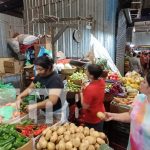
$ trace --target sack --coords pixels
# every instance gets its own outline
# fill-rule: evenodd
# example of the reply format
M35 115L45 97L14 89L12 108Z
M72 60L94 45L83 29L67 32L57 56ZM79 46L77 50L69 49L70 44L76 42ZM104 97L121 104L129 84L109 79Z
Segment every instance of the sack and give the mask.
M20 44L26 45L30 45L34 43L34 42L38 40L38 37L37 37L33 35L24 34L20 34L19 36L18 34L18 40Z
M14 52L17 54L20 52L19 42L12 38L13 39L8 39L7 42L10 47L13 51Z

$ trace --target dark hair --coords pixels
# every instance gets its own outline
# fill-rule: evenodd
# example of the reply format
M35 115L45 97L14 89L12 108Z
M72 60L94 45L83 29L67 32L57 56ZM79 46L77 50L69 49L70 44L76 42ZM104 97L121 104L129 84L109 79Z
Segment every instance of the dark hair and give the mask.
M146 75L146 79L148 83L149 87L150 85L150 70L149 70Z
M137 56L136 55L136 53L133 53L133 57Z
M37 58L36 58L34 62L34 64L42 67L45 69L50 69L48 68L52 69L54 63L53 59L51 59L47 56L42 56Z
M98 65L94 64L89 64L91 65L88 65L87 69L90 75L91 75L95 78L93 79L98 79L103 73L103 69Z

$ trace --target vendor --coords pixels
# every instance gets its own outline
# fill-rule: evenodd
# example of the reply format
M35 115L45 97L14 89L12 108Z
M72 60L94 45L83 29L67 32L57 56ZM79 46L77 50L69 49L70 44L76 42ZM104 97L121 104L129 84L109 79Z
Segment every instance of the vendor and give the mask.
M105 113L106 115L106 121L110 121L113 120L128 123L130 123L130 133L128 146L127 150L149 150L150 148L150 70L149 70L145 77L144 81L141 83L140 90L141 94L137 95L135 99L131 109L129 112L121 113Z
M53 60L46 56L42 56L37 58L34 63L36 70L37 75L33 81L29 86L29 87L22 92L17 98L16 104L18 108L20 108L20 104L24 97L28 96L28 95L34 90L39 92L40 98L38 98L37 103L28 105L27 108L28 111L31 111L35 109L40 109L45 110L47 107L48 102L53 112L61 109L62 107L63 100L59 98L61 97L60 96L64 87L63 83L61 79L58 74L54 71L53 70L53 64L54 64Z
M103 129L103 121L98 118L97 115L98 112L105 112L104 101L105 83L104 79L100 77L103 73L103 71L100 66L99 66L95 64L90 64L87 68L87 73L88 78L90 81L88 85L83 86L81 94L81 102L83 110L84 117L83 118L84 121L86 126L90 127L88 128L93 128L98 131L102 131Z

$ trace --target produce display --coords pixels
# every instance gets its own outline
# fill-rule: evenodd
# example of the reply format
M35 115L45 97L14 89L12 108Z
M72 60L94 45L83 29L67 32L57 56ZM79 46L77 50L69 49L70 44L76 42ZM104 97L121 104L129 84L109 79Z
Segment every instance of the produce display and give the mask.
M29 139L23 136L18 132L16 130L14 125L0 125L0 150L15 150L21 147L26 144L29 140Z
M68 80L66 87L66 91L75 92L79 92L81 88L81 86L73 83L72 81Z
M89 129L88 127L79 126L78 128L75 124L71 123L72 124L67 123L63 124L65 125L58 126L54 125L56 126L49 127L42 132L42 135L38 141L36 145L36 149L39 150L79 150L98 150L100 146L101 145L106 143L107 139L106 135L104 133L95 131L93 128Z
M59 63L55 65L54 68L59 71L61 71L63 69L73 69L73 68L69 63L63 64L64 63Z
M124 76L126 77L122 77L121 80L123 83L129 95L131 94L132 96L132 93L134 97L138 92L140 85L140 84L143 80L143 77L142 79L141 75L134 71L131 72L129 72Z
M35 137L41 134L43 130L47 128L47 125L39 125L33 124L30 124L26 125L17 125L16 128L21 134L27 137Z
M108 75L108 79L117 81L120 80L120 75L118 73L109 71Z
M101 66L103 70L110 70L110 68L107 63L107 60L102 58L98 58L96 61L96 64Z
M82 72L76 72L72 74L69 78L71 80L82 80L86 78L87 78L86 74Z
M82 81L85 82L83 81L88 79L87 78L86 74L81 71L80 72L76 72L74 73L70 76L68 82L67 80L66 90L72 92L79 92L81 88Z
M29 103L32 101L35 101L36 97L36 94L31 95L27 96L26 96L23 100L20 105L20 112L22 112L26 111L26 106L30 104Z
M114 97L114 100L112 101L119 103L117 104L126 105L130 106L133 102L134 98L127 97L125 98Z
M124 90L120 82L114 82L112 83L106 83L106 92L107 92L114 95L118 95L119 93L123 93L124 91Z

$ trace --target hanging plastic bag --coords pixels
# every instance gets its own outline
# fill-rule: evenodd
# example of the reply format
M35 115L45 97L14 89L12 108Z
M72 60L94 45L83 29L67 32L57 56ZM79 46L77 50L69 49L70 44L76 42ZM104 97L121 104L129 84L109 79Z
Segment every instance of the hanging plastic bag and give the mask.
M3 105L9 102L12 102L16 100L16 89L12 86L14 85L9 84L5 84L1 82L0 83L0 105Z
M39 57L46 55L50 57L51 59L52 57L52 51L50 50L45 49L43 46L41 46L38 56Z

